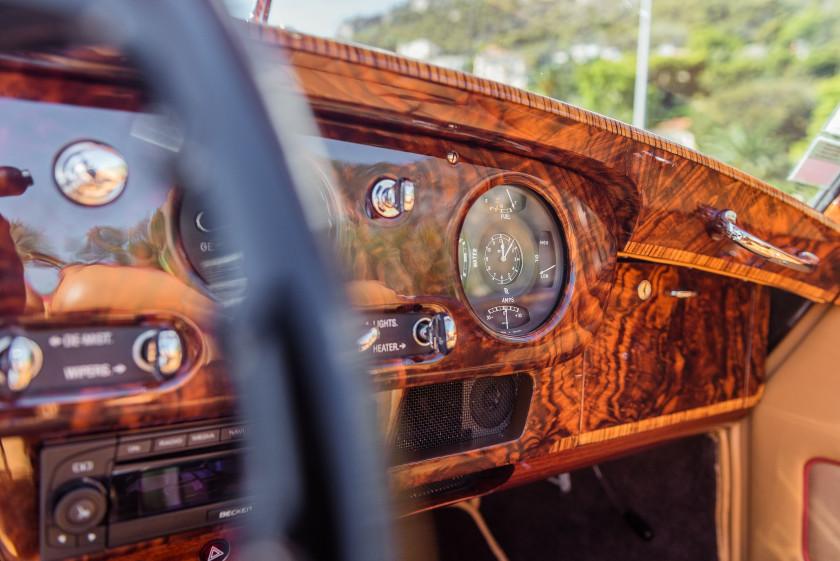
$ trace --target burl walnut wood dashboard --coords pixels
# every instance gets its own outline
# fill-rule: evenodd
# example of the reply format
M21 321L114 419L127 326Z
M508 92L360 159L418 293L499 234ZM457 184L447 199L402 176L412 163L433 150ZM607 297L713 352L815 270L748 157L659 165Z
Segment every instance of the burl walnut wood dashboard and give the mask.
M347 303L359 313L358 335L372 335L364 349L398 509L411 512L545 477L687 434L745 415L762 396L771 286L820 302L834 302L840 291L840 227L813 210L738 171L643 131L535 94L379 52L252 24L259 66L279 73L278 87L298 89L312 108L319 134L300 137L299 158L313 180L306 185L325 219L324 244L347 288ZM236 259L203 216L201 202L187 199L160 169L160 162L183 141L147 98L136 75L112 52L94 49L45 56L21 55L0 59L0 166L29 171L31 186L8 170L0 179L0 298L6 354L16 336L37 342L42 353L41 370L25 385L5 374L0 399L0 559L38 560L45 533L44 450L81 439L118 446L117 456L139 452L148 430L154 447L229 428L237 409L232 382L215 334L221 289L236 291L237 283L215 276ZM129 179L121 196L99 207L71 201L57 188L54 169L62 151L84 140L113 147L126 159ZM108 539L106 553L129 559L192 559L211 536L235 540L236 525L219 525L127 545ZM809 252L821 261L813 271L795 270L764 259L715 234L713 219L726 209L736 211L739 226L791 253ZM143 364L163 334L176 333L182 352L173 372Z

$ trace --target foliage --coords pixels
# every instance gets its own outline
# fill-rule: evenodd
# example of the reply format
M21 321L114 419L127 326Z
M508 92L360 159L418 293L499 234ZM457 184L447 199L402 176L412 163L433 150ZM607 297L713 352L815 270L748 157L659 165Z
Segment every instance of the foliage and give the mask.
M840 3L835 0L710 0L699 2L680 0L653 0L652 52L648 93L648 126L687 115L698 148L793 193L797 190L784 177L840 99ZM490 44L522 54L530 68L530 89L626 121L632 118L638 2L630 0L409 0L381 16L350 21L354 40L390 49L413 39L427 38L449 54L475 55Z

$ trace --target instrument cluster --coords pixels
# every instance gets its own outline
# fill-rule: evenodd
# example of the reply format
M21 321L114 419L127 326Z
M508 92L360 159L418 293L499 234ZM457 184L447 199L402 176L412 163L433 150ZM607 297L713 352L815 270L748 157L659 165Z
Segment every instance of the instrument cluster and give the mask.
M461 283L468 302L481 323L495 333L507 336L524 336L536 330L547 321L557 306L565 280L566 270L565 240L555 215L539 195L525 186L505 183L495 186L480 196L467 212L459 237L458 257Z

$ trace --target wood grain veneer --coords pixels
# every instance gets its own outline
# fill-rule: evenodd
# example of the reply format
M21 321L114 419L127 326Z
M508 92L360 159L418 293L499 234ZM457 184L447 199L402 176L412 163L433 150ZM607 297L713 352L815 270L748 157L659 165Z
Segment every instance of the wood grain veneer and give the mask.
M555 473L590 463L602 455L621 453L709 427L722 420L740 417L759 401L763 387L763 363L769 310L765 288L734 279L663 265L621 262L603 323L583 355L561 365L533 371L535 385L530 414L523 435L517 440L487 448L393 467L391 471L395 487L417 486L503 465L515 464L515 477L530 478L527 467L538 462L543 470L553 469ZM638 297L637 286L644 279L652 283L652 295L644 301ZM671 290L695 291L697 296L681 299L670 295Z
M256 25L252 32L263 43L278 46L295 70L300 87L318 114L342 115L356 122L384 123L394 129L419 131L449 140L458 140L546 158L586 175L590 166L611 168L625 174L642 192L642 208L629 242L619 247L620 255L660 262L688 265L788 290L817 301L833 301L840 289L840 225L759 180L660 137L564 103L490 81L382 52ZM705 208L736 210L741 226L785 249L815 253L824 261L814 273L796 272L747 254L726 241L714 241L708 236L701 211Z
M609 312L596 338L586 351L584 366L584 413L582 417L582 433L586 434L607 427L669 415L711 405L729 404L740 409L745 393L746 377L751 364L750 352L753 285L733 279L727 279L683 269L637 263L622 265L610 296ZM641 300L637 289L642 280L653 285L649 299ZM670 294L676 291L687 291L697 295L682 299Z

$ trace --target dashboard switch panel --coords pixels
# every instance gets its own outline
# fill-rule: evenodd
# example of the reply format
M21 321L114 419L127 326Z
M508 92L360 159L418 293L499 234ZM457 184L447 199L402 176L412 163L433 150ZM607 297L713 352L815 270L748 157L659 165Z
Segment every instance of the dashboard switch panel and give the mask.
M439 346L446 347L445 341L440 345L436 342L440 338L437 334L443 327L434 332L430 327L433 323L437 327L436 317L441 316L450 317L445 314L436 314L413 312L395 312L391 313L373 313L365 314L363 324L364 330L377 328L379 335L375 342L368 347L374 359L405 358L420 355L426 355L439 352ZM434 345L430 344L429 336L435 341Z
M173 375L182 366L184 351L180 336L168 326L150 330L148 325L114 325L106 327L51 327L47 328L23 327L8 328L0 332L0 378L3 382L1 386L10 397L52 394L74 394L81 390L131 384L140 386L158 382ZM136 360L137 340L150 331L154 334L155 359L153 367Z

